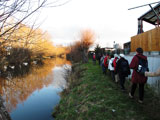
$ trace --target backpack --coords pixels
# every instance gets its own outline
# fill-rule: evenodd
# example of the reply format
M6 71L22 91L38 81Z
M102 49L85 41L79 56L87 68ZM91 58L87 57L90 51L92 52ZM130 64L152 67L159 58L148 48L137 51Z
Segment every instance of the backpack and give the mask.
M111 65L113 66L111 67L114 67L114 63L113 65L114 60Z
M148 71L149 71L148 65L148 61L139 57L140 56L137 56L139 60L138 65L138 66L137 70L136 70L139 74L144 75L145 72Z
M106 56L105 59L107 57L107 60L105 62L106 65L108 66L110 58L109 60L109 56Z
M101 61L101 65L104 64L104 58L106 57L102 56L100 60Z
M128 70L129 66L127 61L126 60L122 60L120 66L121 72L128 75Z
M115 58L112 63L112 67L115 67L116 67L116 64L119 59L117 58ZM115 66L114 66L114 65L115 65Z

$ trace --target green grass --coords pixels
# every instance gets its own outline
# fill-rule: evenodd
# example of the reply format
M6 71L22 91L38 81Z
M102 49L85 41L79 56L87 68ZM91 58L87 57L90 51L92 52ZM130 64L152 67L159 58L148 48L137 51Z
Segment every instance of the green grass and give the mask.
M89 61L89 63L78 66L77 71L80 69L84 69L85 68L86 70L81 72L82 76L81 78L76 78L75 76L75 82L73 82L77 84L71 84L69 88L62 93L62 97L59 104L55 109L54 115L56 120L160 120L160 102L159 98L155 96L150 88L146 86L145 89L146 92L144 98L144 103L140 104L136 101L138 100L138 96L137 92L134 99L130 99L128 96L129 84L129 82L126 82L126 88L128 88L126 92L122 92L118 84L114 83L109 75L106 76L102 74L102 71L100 66L92 64L92 61Z

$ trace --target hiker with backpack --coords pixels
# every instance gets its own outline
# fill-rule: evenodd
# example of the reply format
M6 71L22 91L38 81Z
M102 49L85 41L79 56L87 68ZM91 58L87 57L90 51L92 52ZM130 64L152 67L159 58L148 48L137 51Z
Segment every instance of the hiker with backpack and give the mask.
M105 75L108 68L109 59L109 55L107 53L106 56L105 56L103 64L104 64L104 73Z
M104 63L105 54L103 54L100 59L100 67L101 65L101 68Z
M115 77L113 63L112 65L114 58L113 54L112 56L111 54L111 59L109 60L108 69L109 70L113 81L115 81Z
M124 87L125 81L125 77L129 77L127 76L130 75L130 70L128 60L125 59L124 56L125 58L124 54L120 54L120 58L117 63L115 73L116 75L118 73L120 81L121 90L124 91L125 91L125 85Z
M106 72L106 69L104 65L104 61L105 55L104 53L100 60L101 64L99 65L101 65L103 74L107 73Z
M101 65L101 60L102 54L100 53L98 53L98 57L97 58L99 65Z
M143 103L144 95L144 86L147 81L147 77L144 76L144 72L147 71L148 71L148 64L147 57L143 55L143 49L139 47L139 48L136 49L136 54L133 58L130 64L130 68L133 69L132 78L131 83L132 81L131 89L129 95L130 98L133 98L134 96L135 91L137 87L137 83L139 86L139 98L138 102L141 103Z
M94 66L96 63L96 56L94 52L93 54L92 58L93 62Z
M115 72L117 63L119 59L117 54L114 54L114 59L112 65L114 68L114 74ZM117 74L115 74L115 82L118 83L119 79L119 75Z

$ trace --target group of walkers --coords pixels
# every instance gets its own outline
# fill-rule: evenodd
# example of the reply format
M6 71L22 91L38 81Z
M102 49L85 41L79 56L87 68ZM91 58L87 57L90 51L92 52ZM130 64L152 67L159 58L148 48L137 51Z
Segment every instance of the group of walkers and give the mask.
M111 76L113 81L117 83L119 82L122 90L125 91L125 85L124 87L125 81L125 76L126 78L129 74L130 76L130 70L128 61L126 60L124 54L120 54L119 56L116 54L112 55L109 55L111 56L107 55L106 56L104 55L102 56L100 62L101 60L100 64L102 68L103 74L110 74Z
M157 70L157 72L147 72L149 71L148 66L148 62L147 57L143 55L143 49L141 48L137 48L136 50L136 54L132 59L130 65L127 59L125 59L125 55L123 54L119 54L119 57L118 54L111 55L109 56L108 54L100 56L99 59L99 63L102 68L103 74L110 74L113 81L120 84L121 90L124 91L126 90L125 85L126 77L131 74L130 68L131 69L133 69L132 75L131 82L132 83L131 88L129 92L129 96L130 98L134 98L135 91L137 87L138 84L139 88L139 98L138 102L141 103L143 103L144 95L144 88L145 84L147 81L147 76L156 76L160 75L160 70ZM95 65L95 60L93 60L94 62Z

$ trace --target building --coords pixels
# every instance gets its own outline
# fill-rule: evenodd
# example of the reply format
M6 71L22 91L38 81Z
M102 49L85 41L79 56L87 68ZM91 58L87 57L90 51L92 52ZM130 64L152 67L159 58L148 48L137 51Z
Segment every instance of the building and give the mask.
M154 55L159 55L160 53L160 26L159 28L160 20L160 3L159 3L154 7L150 9L150 10L138 18L138 34L134 36L131 37L131 52L135 52L137 47L142 47L144 51L145 54ZM143 23L144 21L149 23L156 26L155 27L155 28L151 30L144 32L143 29Z
M130 41L128 42L123 44L124 52L124 54L129 54L131 49L131 42Z

